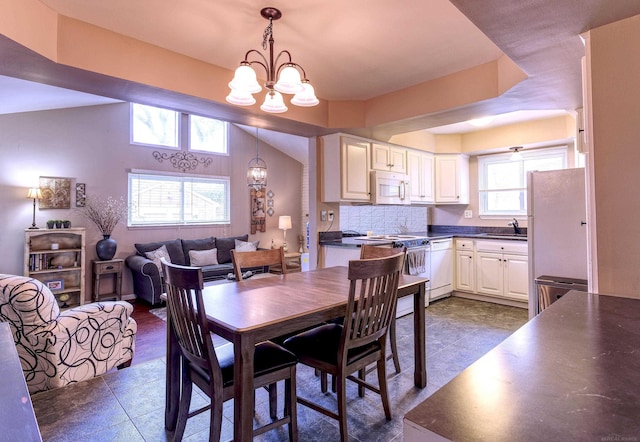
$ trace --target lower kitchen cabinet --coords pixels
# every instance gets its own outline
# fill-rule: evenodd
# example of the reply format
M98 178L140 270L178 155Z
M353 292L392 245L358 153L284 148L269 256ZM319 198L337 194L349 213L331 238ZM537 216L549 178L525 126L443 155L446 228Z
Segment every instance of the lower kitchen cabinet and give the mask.
M455 289L460 291L475 292L475 272L474 249L473 240L461 240L456 240L455 265Z
M528 270L527 243L511 241L476 241L476 293L520 301L528 301Z

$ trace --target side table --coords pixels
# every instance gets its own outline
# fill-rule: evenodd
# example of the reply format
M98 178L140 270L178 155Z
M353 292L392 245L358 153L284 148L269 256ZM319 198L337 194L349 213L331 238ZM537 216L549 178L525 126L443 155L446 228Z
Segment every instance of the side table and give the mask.
M93 301L99 301L103 298L114 298L117 300L121 300L122 279L122 274L124 266L124 259L113 259L104 261L92 260L93 278ZM105 275L109 275L113 277L114 288L113 292L105 294L100 294L100 286L101 276Z

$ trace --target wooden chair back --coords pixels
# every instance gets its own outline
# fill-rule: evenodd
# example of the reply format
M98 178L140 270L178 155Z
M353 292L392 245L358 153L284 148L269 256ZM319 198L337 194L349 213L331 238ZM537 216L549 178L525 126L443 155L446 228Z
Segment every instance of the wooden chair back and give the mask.
M401 253L406 254L406 246L401 247L403 248L384 247L369 245L362 245L361 248L360 259L370 259L386 257L392 256Z
M349 261L348 277L350 281L350 289L340 352L345 359L349 349L364 346L378 340L384 350L384 338L395 312L399 279L404 261L404 253L400 252L388 257Z
M162 264L167 294L167 320L172 323L183 356L192 364L209 373L213 384L222 388L222 376L219 364L208 328L202 294L203 284L203 276L201 268L176 265L162 260Z
M281 266L283 274L286 274L286 268L283 248L282 247L278 249L270 249L242 252L231 249L231 253L235 277L237 281L242 281L242 270L262 267L264 272L268 272L268 268L271 266Z

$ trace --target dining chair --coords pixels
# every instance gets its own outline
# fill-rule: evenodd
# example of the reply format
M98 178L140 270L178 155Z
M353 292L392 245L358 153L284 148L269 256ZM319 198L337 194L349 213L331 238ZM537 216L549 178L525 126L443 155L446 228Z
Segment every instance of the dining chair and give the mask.
M337 379L337 413L298 395L297 401L301 404L339 421L341 440L348 441L346 405L346 380L348 379L365 388L378 393L381 397L386 420L391 419L386 376L386 341L389 325L395 313L399 280L405 256L399 253L393 256L373 259L353 260L349 262L348 277L350 285L344 324L328 323L289 338L284 342L284 346L296 354L300 363L332 375ZM360 372L375 361L379 387L368 383L363 379L352 375L355 371Z
M400 252L406 257L406 246L399 248L383 247L368 245L362 245L361 248L360 259L368 259L392 256ZM395 311L389 327L390 348L396 374L401 372L401 370L397 348L396 327L396 322ZM403 261L403 269L404 267L404 259Z
M209 441L216 441L220 440L222 419L222 406L224 401L234 397L234 360L233 345L230 343L214 348L208 328L202 293L203 285L203 276L200 268L182 266L162 261L167 291L167 307L168 319L173 327L180 347L182 364L181 377L181 391L176 428L174 432L174 440L180 441L183 435L187 419L210 409L210 426ZM285 380L284 416L254 430L254 436L258 435L277 427L288 424L288 433L290 441L297 441L296 378L296 370L297 358L293 353L270 341L256 344L254 356L254 387L258 388L276 383L281 380ZM192 390L194 383L211 398L211 404L189 413Z
M283 247L276 249L268 249L252 251L240 252L233 249L231 251L234 273L237 281L243 281L242 271L248 269L262 268L262 275L268 275L269 266L279 266L282 270L282 274L286 274L286 269L284 253Z

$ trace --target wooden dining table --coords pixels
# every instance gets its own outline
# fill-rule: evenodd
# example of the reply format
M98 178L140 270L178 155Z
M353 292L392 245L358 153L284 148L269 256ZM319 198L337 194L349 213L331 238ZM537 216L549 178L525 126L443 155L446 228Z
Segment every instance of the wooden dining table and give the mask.
M349 290L348 267L331 267L306 272L294 273L267 278L243 280L239 282L204 286L203 297L210 331L233 343L234 351L234 441L252 441L254 408L253 361L255 345L260 342L310 327L345 314ZM425 284L429 279L417 276L402 275L399 282L398 297L414 295L414 384L423 389L427 383L425 341ZM169 318L167 326L167 348L165 426L167 430L174 431L176 422L180 393L180 350Z

